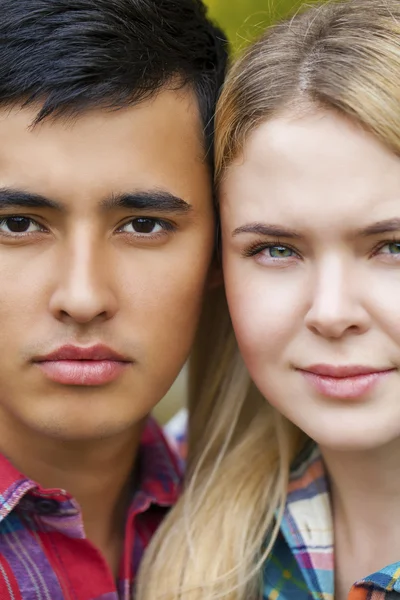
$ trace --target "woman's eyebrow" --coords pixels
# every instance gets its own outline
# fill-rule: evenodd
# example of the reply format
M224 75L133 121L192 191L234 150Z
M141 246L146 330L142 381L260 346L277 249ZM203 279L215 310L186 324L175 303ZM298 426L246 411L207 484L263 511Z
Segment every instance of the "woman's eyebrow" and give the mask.
M237 228L233 231L232 236L234 237L243 233L251 233L266 236L270 236L277 237L298 239L302 237L297 231L290 229L285 228L282 226L273 224L269 224L258 222L253 222L255 223L250 223Z
M378 234L391 232L400 230L400 218L393 218L390 219L379 221L366 227L359 230L358 234L362 236L370 236Z

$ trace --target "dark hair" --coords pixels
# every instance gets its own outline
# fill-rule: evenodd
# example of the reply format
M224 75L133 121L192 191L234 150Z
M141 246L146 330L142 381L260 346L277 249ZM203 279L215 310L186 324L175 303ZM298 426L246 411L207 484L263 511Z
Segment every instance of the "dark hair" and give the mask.
M227 62L227 44L224 34L207 19L205 6L201 0L0 0L0 105L7 105L41 103L34 125L49 116L73 116L89 108L98 107L116 109L147 99L175 78L183 86L192 86L197 96L207 142L207 151L212 145L214 112L218 94L222 84Z

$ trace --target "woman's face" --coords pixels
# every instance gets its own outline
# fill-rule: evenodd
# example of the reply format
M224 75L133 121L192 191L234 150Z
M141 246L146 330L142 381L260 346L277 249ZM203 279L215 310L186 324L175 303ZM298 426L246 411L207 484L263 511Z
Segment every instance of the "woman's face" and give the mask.
M381 446L400 436L400 160L373 136L345 118L329 112L318 112L300 117L290 115L264 123L247 140L243 155L230 166L221 187L221 206L224 268L228 300L239 345L248 368L257 386L270 403L320 444L341 449L363 449Z

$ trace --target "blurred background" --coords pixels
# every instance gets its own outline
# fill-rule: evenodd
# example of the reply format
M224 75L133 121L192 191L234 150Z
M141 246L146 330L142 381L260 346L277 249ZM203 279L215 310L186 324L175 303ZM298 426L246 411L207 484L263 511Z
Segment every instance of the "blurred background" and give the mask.
M233 55L237 55L250 42L262 33L267 26L276 21L289 16L306 2L301 0L205 0L208 7L210 16L224 29L230 39ZM186 375L184 370L168 394L155 410L156 417L162 422L167 422L181 408L185 401L186 389ZM307 4L311 4L317 0L307 0Z
M295 11L304 2L291 0L204 0L209 8L209 13L214 20L218 22L228 35L234 52L238 52L250 41L256 37L264 30L266 26L277 20L284 18ZM307 4L313 2L308 0Z

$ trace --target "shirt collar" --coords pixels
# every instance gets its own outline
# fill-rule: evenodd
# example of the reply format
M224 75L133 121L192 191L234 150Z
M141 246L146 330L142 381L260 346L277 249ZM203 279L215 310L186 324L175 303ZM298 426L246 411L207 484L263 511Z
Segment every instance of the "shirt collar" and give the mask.
M142 436L137 461L136 484L135 489L140 491L150 498L152 503L162 506L171 506L175 504L178 498L182 477L182 473L178 456L167 441L162 430L155 420L150 418L147 423Z
M18 471L4 455L0 454L0 522L8 515L19 502L24 495L31 490L37 488L38 485Z
M299 566L305 580L314 597L328 598L333 594L334 584L333 522L328 486L323 463L319 448L313 443L309 443L298 456L291 470L286 504L281 525L281 531Z
M166 440L160 427L153 418L148 418L141 437L136 464L135 475L134 496L141 492L154 504L162 506L171 506L177 501L182 475L178 459ZM60 490L45 490L37 483L28 478L15 468L11 462L4 455L0 454L0 522L8 515L28 492L34 491L35 495L56 498L60 494L60 499L65 498L65 493Z
M299 455L292 467L289 480L287 500L281 525L281 531L302 573L312 597L319 598L334 598L334 536L332 512L328 482L324 465L319 448L314 442L309 442ZM400 562L396 562L355 583L349 597L369 598L368 589L372 588L386 592L400 592ZM360 596L351 594L356 589L367 590Z

